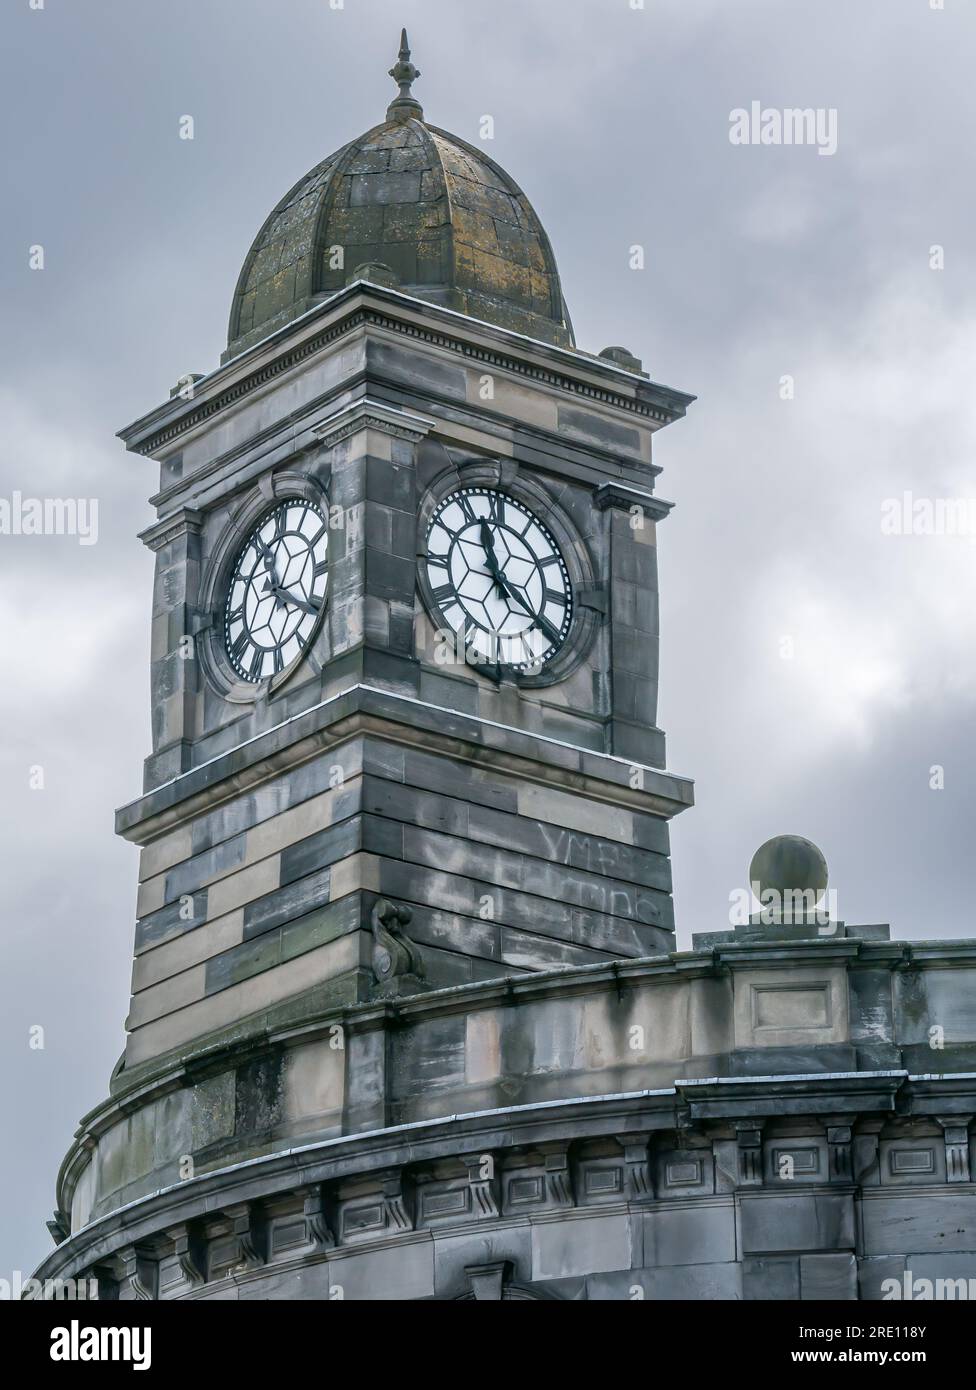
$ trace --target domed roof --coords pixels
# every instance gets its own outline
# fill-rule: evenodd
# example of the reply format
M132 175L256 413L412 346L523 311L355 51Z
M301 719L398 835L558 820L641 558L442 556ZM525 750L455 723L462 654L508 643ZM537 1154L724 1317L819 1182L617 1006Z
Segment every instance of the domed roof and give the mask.
M233 301L226 361L356 280L365 279L395 287L405 293L562 347L575 345L550 242L529 201L509 175L478 149L424 121L422 108L409 91L416 76L404 32L399 62L390 72L401 87L383 122L318 165L285 196L263 226L245 261Z

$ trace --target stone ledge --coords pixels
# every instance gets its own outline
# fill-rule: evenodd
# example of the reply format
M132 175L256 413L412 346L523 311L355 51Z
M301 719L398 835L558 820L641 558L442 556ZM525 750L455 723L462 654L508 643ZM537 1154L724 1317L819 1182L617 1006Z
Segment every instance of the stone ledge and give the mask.
M369 732L451 757L517 772L528 780L553 789L568 787L575 792L670 819L693 804L692 781L611 755L580 749L570 744L361 684L345 691L177 777L121 808L116 814L116 832L140 845L227 799L356 736ZM643 775L643 789L630 787L631 771L637 766ZM398 717L409 708L409 723ZM557 752L562 765L552 765Z

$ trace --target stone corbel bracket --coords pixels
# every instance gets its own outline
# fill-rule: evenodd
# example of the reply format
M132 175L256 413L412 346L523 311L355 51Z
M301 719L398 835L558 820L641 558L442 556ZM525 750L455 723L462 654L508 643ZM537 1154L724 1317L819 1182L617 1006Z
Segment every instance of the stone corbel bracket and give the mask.
M298 1189L298 1194L303 1200L303 1212L306 1243L313 1251L321 1253L335 1248L336 1242L326 1213L325 1198L322 1185L317 1184L311 1187Z
M411 909L382 898L374 905L370 919L370 926L373 936L372 969L377 984L382 987L394 985L403 986L423 987L425 971L420 952L404 933L404 929L412 920Z
M465 1155L461 1157L467 1169L468 1181L472 1196L472 1216L478 1220L497 1218L500 1214L499 1183L496 1160L493 1152L474 1155Z
M934 1116L943 1131L945 1151L947 1182L952 1183L968 1183L970 1179L970 1154L969 1129L973 1116L964 1114L949 1116Z

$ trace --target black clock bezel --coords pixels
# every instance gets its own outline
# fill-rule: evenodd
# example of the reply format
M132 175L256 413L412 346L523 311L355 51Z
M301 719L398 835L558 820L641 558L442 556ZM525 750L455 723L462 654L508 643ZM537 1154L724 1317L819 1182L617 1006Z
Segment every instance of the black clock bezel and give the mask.
M329 580L328 559L326 559L325 581L317 615L295 656L272 672L255 679L244 671L242 664L235 658L231 641L231 628L233 616L230 610L231 598L235 584L241 579L240 568L245 555L254 544L255 536L275 514L299 506L314 513L321 522L326 535L326 552L328 548L328 516L315 500L305 497L287 496L278 498L257 517L237 550L224 594L222 620L224 648L226 657L239 679L249 684L259 686L281 676L294 665L301 661L314 638L320 624L325 606L328 600ZM281 649L297 635L297 630L301 625L301 619L285 642L277 643L277 651ZM265 652L274 652L276 647L265 647ZM254 645L253 633L249 633L249 642ZM245 620L244 631L249 632Z
M466 598L457 593L454 602L445 605L431 583L430 539L433 531L446 509L455 504L460 497L500 498L535 526L545 540L561 573L565 597L564 612L559 628L558 642L550 644L541 655L530 661L501 660L495 663L485 661L477 664L491 670L495 664L505 672L520 676L539 674L558 659L570 635L576 606L571 576L557 539L536 511L510 491L489 484L466 481L460 486L445 493L431 513L427 523L425 540L427 581L441 617L459 638L461 632L448 621L446 609L456 606L468 615L470 622L482 632L488 631L472 612ZM535 554L522 535L522 539L538 568L542 568L547 562ZM496 520L492 523L495 531L509 529L518 535L518 530Z
M543 481L523 474L508 459L471 460L443 472L429 483L417 513L417 583L422 605L433 633L451 629L435 599L427 571L427 539L431 520L438 507L452 493L468 488L496 491L508 496L529 510L556 544L561 560L569 574L573 610L568 632L559 650L538 670L520 671L511 666L498 667L468 660L464 668L488 678L493 683L512 682L524 689L549 687L568 678L586 658L600 629L603 614L580 596L596 592L598 583L593 559L576 526Z
M292 501L312 503L329 525L331 516L327 486L317 478L297 471L283 470L247 494L237 505L216 541L207 566L201 592L203 610L210 615L201 625L196 647L207 682L229 703L245 705L272 698L301 671L306 670L311 677L319 674L330 657L329 622L333 586L332 579L334 535L330 524L330 572L321 611L302 651L279 673L255 682L242 679L231 663L226 648L224 622L228 590L240 555L258 523L281 503Z

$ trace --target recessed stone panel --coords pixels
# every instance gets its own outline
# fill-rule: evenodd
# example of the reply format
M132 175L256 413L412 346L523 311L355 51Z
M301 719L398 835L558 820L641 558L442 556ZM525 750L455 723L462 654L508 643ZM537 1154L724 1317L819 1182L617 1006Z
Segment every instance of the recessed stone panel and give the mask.
M841 1042L847 1039L847 988L843 968L832 967L825 970L796 967L763 974L737 970L735 978L735 1042L738 1047L784 1047Z

